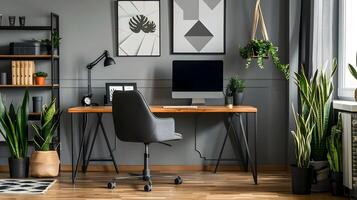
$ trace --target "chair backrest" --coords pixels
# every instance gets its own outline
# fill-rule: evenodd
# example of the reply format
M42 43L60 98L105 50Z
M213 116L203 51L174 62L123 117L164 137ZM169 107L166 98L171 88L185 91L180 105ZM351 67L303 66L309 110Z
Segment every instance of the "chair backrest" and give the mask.
M138 91L115 91L113 95L113 99L112 103L115 132L118 138L123 141L132 142L148 143L154 139L155 121L155 116L151 113L150 109L145 100L142 94Z

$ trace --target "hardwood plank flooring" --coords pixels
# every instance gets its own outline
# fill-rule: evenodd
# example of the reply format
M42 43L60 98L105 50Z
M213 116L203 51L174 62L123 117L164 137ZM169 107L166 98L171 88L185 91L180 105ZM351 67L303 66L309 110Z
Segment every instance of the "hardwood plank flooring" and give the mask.
M237 199L248 200L308 200L337 200L342 198L332 197L330 193L323 193L300 196L291 194L291 181L287 172L282 172L260 173L259 178L259 185L254 185L252 178L250 173L242 172L220 172L216 174L209 172L178 172L184 180L182 185L174 185L173 178L157 179L153 178L153 191L149 193L143 191L144 182L137 180L124 180L119 182L117 189L111 190L106 188L107 181L116 176L116 173L108 173L90 172L85 175L80 173L77 181L75 185L71 185L71 177L70 173L62 173L55 184L45 195L0 195L0 199L5 199L18 200L22 199L31 200L53 199L90 200L124 199L131 200L145 199L154 200L166 200L171 199L194 200L198 199L219 200ZM0 174L0 178L7 178L8 174Z

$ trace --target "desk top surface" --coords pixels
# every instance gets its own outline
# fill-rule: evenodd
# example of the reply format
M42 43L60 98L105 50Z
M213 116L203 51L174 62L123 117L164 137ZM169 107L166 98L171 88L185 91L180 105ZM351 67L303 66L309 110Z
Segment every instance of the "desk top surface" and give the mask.
M224 106L199 106L196 108L165 108L161 105L156 105L158 106L150 106L151 112L156 113L255 113L257 112L257 108L252 106L233 106L233 108L231 108ZM91 106L83 107L85 106L80 106L78 107L72 107L68 109L68 113L111 113L112 111L112 107L110 106Z

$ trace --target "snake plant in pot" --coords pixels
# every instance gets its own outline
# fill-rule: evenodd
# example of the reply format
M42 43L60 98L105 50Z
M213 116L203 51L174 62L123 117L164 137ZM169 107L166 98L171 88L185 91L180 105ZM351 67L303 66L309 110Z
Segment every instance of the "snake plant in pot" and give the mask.
M311 145L311 164L314 170L314 176L313 180L312 191L317 192L321 192L328 191L329 187L329 169L327 159L327 150L326 145L327 137L330 133L330 122L331 114L330 112L334 86L333 85L333 77L337 69L337 63L335 58L332 63L331 72L329 75L325 69L319 69L315 71L311 79L307 78L303 69L298 73L295 74L295 81L298 88L300 98L302 114L306 120L311 111L311 123L315 125L312 136Z
M343 183L342 167L343 163L342 158L342 122L341 115L339 115L337 125L334 125L331 130L331 134L327 139L327 146L328 152L327 156L330 168L330 172L331 190L333 195L338 196L342 196L344 192Z
M312 112L309 112L308 116L301 115L295 112L294 107L292 107L293 111L294 118L296 126L296 130L291 132L293 136L294 140L295 148L295 153L296 165L291 165L292 181L292 188L293 194L307 194L311 193L312 167L311 169L310 162L311 147L310 145L312 137L312 133L315 125L311 124L312 116Z
M11 103L8 109L5 107L1 94L0 95L0 122L1 126L0 131L6 142L10 152L11 156L8 160L9 164L10 178L24 178L28 177L29 165L29 158L27 157L28 147L28 131L27 127L28 117L28 107L29 95L28 91L26 91L21 104L16 110L15 106Z
M59 171L59 167L60 161L56 149L56 145L52 145L55 133L60 123L61 112L56 109L56 99L53 99L49 106L44 106L42 110L40 120L40 124L32 124L34 131L34 142L37 150L32 153L30 161L31 169L31 176L36 177L53 177L58 176Z

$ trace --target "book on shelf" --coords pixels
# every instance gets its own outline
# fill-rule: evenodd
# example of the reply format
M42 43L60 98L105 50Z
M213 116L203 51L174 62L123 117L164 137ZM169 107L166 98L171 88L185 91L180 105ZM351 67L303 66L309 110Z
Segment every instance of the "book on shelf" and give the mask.
M33 85L33 75L35 72L35 62L33 61L13 61L11 62L12 70L12 85Z

